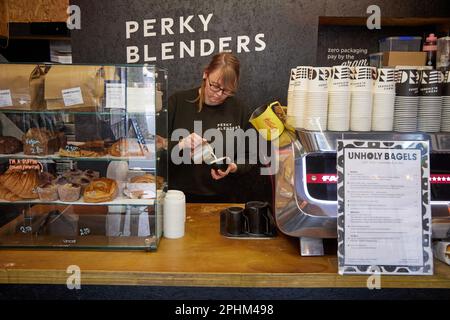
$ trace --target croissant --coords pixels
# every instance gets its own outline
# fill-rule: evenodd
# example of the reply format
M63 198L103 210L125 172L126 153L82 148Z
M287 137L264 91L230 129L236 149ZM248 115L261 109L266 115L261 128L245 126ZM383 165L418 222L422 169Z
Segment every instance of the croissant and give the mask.
M0 199L2 199L8 201L18 201L23 199L21 198L2 186L0 186Z
M3 186L5 188L15 195L25 199L37 199L38 195L35 189L39 185L38 173L36 170L14 171L9 170L0 178L0 182Z

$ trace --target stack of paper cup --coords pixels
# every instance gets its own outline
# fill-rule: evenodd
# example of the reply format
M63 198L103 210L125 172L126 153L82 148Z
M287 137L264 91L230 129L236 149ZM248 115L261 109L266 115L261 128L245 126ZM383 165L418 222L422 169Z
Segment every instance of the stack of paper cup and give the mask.
M377 71L377 78L374 84L373 93L372 129L374 131L393 131L395 95L395 69L379 68Z
M180 238L184 236L185 231L186 211L186 205L185 195L180 191L174 190L170 190L165 194L164 205L163 232L165 238L174 239Z
M442 87L443 75L441 71L435 70L421 70L421 81L419 91L418 127L418 131L429 132L439 132L441 123L442 95Z
M349 131L350 115L350 80L351 70L349 66L334 66L331 71L331 76L329 81L328 100L328 130L335 131Z
M294 90L293 97L294 103L293 126L297 128L303 128L305 124L304 123L306 112L307 105L308 85L309 80L308 79L309 73L312 67L306 66L298 66L296 69L296 75L294 83Z
M331 68L324 67L310 68L309 76L306 115L304 121L304 127L306 130L317 131L325 131L327 128L328 102L328 81L331 72Z
M287 98L287 123L292 126L294 126L293 120L294 114L294 84L296 76L296 68L292 68L291 71L289 80L289 84Z
M396 71L396 93L394 109L394 130L398 132L413 132L417 131L418 106L419 104L419 94L420 72L416 69L400 69Z
M376 77L376 68L364 66L362 67L355 67L353 70L353 74L351 82L351 106L350 129L353 131L371 131L372 103L372 93L373 81Z
M442 92L443 97L442 104L442 112L441 131L444 132L450 132L450 71L446 71L444 77Z

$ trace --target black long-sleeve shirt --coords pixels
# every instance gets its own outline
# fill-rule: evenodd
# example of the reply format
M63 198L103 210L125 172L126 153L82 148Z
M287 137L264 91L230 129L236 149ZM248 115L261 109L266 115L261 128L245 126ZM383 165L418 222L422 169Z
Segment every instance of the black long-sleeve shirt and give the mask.
M246 172L250 169L251 165L247 163L241 165L239 162L248 157L248 149L246 145L246 155L236 155L236 143L239 139L243 140L245 138L241 136L234 139L234 154L229 154L226 149L227 141L226 131L240 129L245 130L249 128L247 113L234 97L228 97L223 104L215 106L211 106L204 104L202 110L198 113L198 101L193 102L198 96L198 88L193 89L176 93L169 98L168 113L169 153L169 188L181 190L187 193L199 195L225 195L233 192L233 186L236 182L236 176ZM231 173L227 176L219 180L214 180L211 175L211 167L205 164L174 164L171 158L171 153L181 154L188 150L179 150L178 145L178 141L171 141L172 134L175 129L183 128L187 130L189 134L194 132L194 121L201 121L202 127L202 131L196 133L202 136L207 129L219 129L223 135L223 156L229 156L235 163L237 162L238 169L236 173ZM215 149L216 155L220 156L217 149Z

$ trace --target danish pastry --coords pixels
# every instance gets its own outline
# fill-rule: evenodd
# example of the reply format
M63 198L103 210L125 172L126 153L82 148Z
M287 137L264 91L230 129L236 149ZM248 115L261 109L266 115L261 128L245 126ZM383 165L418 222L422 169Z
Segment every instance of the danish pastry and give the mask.
M85 188L84 193L84 201L89 203L93 203L106 202L111 201L115 199L118 193L118 186L116 181L111 179L105 178L96 178Z

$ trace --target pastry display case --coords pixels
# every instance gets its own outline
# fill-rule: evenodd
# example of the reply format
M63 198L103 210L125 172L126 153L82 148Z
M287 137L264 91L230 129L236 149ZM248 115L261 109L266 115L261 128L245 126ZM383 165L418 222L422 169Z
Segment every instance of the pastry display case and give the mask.
M167 73L164 69L146 65L60 65L38 64L2 64L0 76L0 248L46 248L156 250L162 231L162 204L167 185Z

